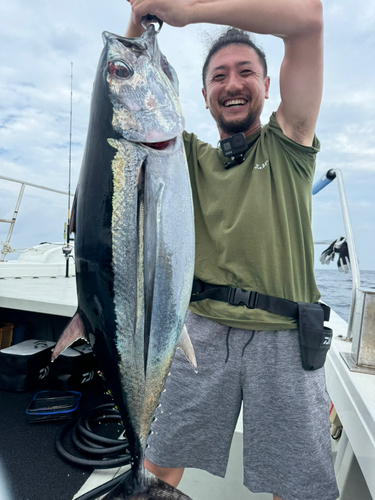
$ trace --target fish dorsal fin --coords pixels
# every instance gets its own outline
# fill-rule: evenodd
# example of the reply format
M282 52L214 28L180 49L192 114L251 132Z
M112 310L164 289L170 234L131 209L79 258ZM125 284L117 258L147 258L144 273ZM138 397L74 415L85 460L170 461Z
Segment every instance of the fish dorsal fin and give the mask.
M76 340L81 339L87 340L87 338L83 322L79 315L78 311L73 317L64 330L56 345L52 354L52 362L68 347L73 344Z
M185 355L194 369L195 370L197 371L197 364L193 346L187 331L186 325L184 324L178 343L176 347L182 349Z

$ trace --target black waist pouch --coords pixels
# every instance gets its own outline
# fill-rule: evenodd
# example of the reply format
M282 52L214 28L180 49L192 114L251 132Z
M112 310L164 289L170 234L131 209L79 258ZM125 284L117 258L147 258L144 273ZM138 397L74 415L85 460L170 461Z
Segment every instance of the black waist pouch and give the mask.
M333 332L330 328L324 326L324 313L323 309L319 304L309 303L298 303L298 326L300 345L303 369L308 370L316 370L323 367L326 359L327 353L331 345Z

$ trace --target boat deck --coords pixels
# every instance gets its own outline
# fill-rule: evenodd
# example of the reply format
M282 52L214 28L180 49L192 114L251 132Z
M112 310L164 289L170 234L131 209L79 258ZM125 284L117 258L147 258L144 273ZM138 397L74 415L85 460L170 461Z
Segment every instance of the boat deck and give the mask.
M350 372L339 352L350 352L352 343L342 340L341 336L346 337L347 323L332 310L329 326L334 330L334 340L325 366L328 391L344 427L343 435L338 442L332 441L333 454L335 462L335 470L340 492L340 500L375 500L375 376ZM270 500L272 495L265 493L251 493L242 484L243 471L242 448L242 415L240 415L232 443L226 478L222 479L196 469L187 469L179 486L181 490L195 500L219 499L254 500ZM74 498L112 478L120 472L116 470L95 471Z
M356 478L356 500L370 500L375 498L375 376L350 372L339 352L350 352L352 343L342 340L341 336L345 338L348 324L332 311L330 325L334 332L334 340L325 366L328 392L344 427L344 432L338 444L335 468L341 493L340 500L351 499L350 490L353 478L358 476L358 469L362 472L364 478L360 487ZM14 272L16 268L5 263L0 265L0 308L44 313L68 317L74 315L77 305L75 277L65 278L63 268L57 273L42 276L34 266L32 274L19 276ZM212 476L207 473L193 469L186 472L180 486L182 490L196 500L211 498L222 499L235 498L239 500L264 500L272 498L270 494L251 494L242 484L242 420L239 419L234 438L226 480ZM112 477L117 471L95 471L79 492L77 496Z
M196 469L186 469L184 475L178 488L194 500L225 500L272 500L272 494L266 493L254 493L249 491L242 483L243 474L242 471L242 433L236 430L233 439L226 476L225 478L216 477L204 471ZM103 483L110 480L114 477L127 470L127 466L120 469L112 469L105 471L94 471L86 482L73 498L73 500Z
M11 261L0 264L0 308L4 308L63 316L68 317L72 317L76 311L77 303L76 283L75 278L71 273L69 278L65 278L65 263L59 266L42 264L36 265L22 265Z
M370 498L375 499L375 375L353 372L349 370L340 353L349 353L351 349L351 342L344 340L347 333L347 323L333 312L330 326L334 332L334 340L325 367L327 386L328 391L343 426L344 431L339 443L335 468L340 486L340 469L344 470L347 462L353 461L354 457L358 463L368 487ZM344 483L350 482L350 476L342 479ZM361 498L359 495L347 498Z

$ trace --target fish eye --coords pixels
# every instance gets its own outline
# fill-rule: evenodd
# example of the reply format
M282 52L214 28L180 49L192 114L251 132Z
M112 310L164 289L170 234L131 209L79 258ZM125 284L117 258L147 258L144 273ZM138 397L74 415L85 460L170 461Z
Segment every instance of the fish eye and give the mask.
M131 77L133 75L133 71L132 68L125 63L121 61L111 61L109 62L108 63L108 72L112 75L116 76L119 78L127 79Z

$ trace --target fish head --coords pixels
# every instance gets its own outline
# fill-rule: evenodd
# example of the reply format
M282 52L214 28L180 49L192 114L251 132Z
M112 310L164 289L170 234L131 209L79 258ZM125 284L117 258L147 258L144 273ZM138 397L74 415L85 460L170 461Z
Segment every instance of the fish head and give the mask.
M182 133L184 126L184 119L178 96L178 80L175 72L159 49L157 41L155 28L152 23L140 38L125 38L107 32L103 33L106 56L102 59L103 63L102 71L107 83L109 98L113 107L112 126L117 134L130 141L141 143L149 143L167 141L173 139Z

